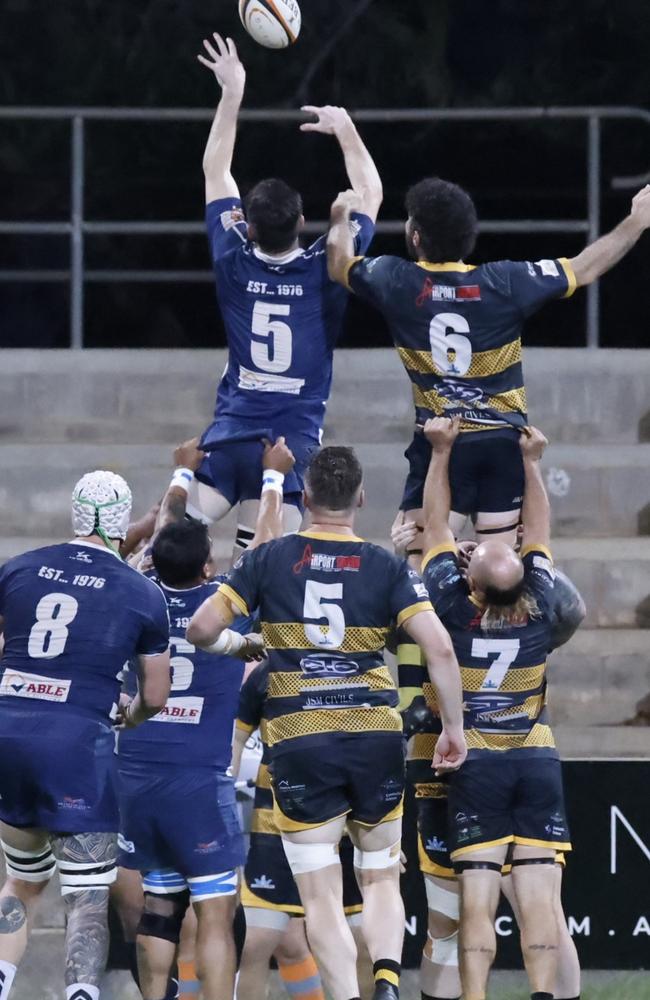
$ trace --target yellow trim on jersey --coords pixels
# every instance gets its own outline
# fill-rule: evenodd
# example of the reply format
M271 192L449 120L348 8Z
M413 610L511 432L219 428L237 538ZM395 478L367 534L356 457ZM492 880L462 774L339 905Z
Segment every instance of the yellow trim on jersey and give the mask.
M426 567L431 560L444 552L448 552L452 554L457 554L458 551L455 543L447 541L431 548L424 557L422 563L421 572L423 573Z
M477 265L468 265L460 261L453 262L433 263L421 260L417 262L418 266L428 271L453 272L467 273L475 269Z
M543 544L528 544L520 550L520 556L522 559L528 554L533 551L537 551L542 552L553 564L553 557L549 548Z
M249 735L255 730L255 726L251 725L245 723L239 719L236 719L235 724L236 729Z
M541 685L544 678L546 662L528 667L512 667L507 671L499 688L500 692L510 693L534 691ZM476 668L461 666L461 678L464 691L477 692L481 690L487 673L487 668Z
M318 709L292 712L268 721L268 745L273 748L277 743L311 735L354 733L385 732L402 733L402 720L397 710L388 706L378 706L369 708Z
M348 815L351 810L347 810L343 813L332 816L325 820L314 823L303 823L293 820L285 815L282 811L275 798L273 811L275 821L280 833L287 833L300 832L319 828L329 823Z
M469 601L479 609L483 612L488 606L481 601L473 594L469 594L468 597Z
M422 835L418 832L418 853L419 867L422 874L426 874L444 878L452 879L456 878L453 868L449 868L439 865L431 860L427 854L423 842Z
M417 644L410 642L398 643L397 652L397 665L424 666L422 650Z
M558 259L558 263L560 264L564 271L568 281L568 288L566 293L561 297L566 298L572 297L577 288L577 280L572 266L570 262L567 258L563 257Z
M346 287L351 291L353 291L349 283L349 275L352 268L355 264L364 259L364 256L356 256L347 261L343 269L343 281Z
M241 902L244 907L264 909L300 916L304 916L304 910L302 906L288 904L288 905L277 904L266 900L258 896L252 891L244 880L241 889Z
M330 648L312 643L307 639L304 624L295 623L261 622L262 635L267 649L306 649L330 652ZM338 647L332 647L331 651L345 653L378 652L384 649L390 629L386 628L364 627L349 626L345 628L343 641ZM321 625L321 629L324 637L328 634L329 625Z
M231 602L241 614L248 616L250 612L244 599L230 586L228 584L222 583L216 593L212 597L213 600L221 595Z
M465 734L468 749L487 749L493 751L502 751L526 748L555 748L555 743L550 726L536 722L528 734L515 734L483 733L475 729L467 730Z
M500 347L472 354L470 367L463 377L468 379L472 378L492 376L500 373L522 360L521 341L516 339ZM398 347L398 353L406 369L421 374L429 374L441 376L447 374L437 367L430 351L421 351Z
M307 694L310 690L315 688L320 692L326 688L332 691L342 687L357 687L362 684L370 691L395 691L395 684L389 670L386 666L380 666L369 670L363 673L340 677L307 677L300 671L274 671L270 673L269 679L268 698L294 697L303 693Z
M280 831L276 822L273 808L254 808L251 824L251 833L260 834L265 834L279 836Z
M429 783L423 783L419 782L415 784L415 799L444 799L448 798L448 785L439 781Z
M422 688L413 686L409 687L400 687L399 692L399 699L398 710L402 712L409 708L415 698L422 695Z
M433 607L429 600L423 600L404 609L398 614L396 622L398 627L402 625L411 618L420 612L429 611L433 611Z
M402 795L400 803L387 813L385 816L375 823L365 823L355 818L355 824L368 828L372 828L378 825L380 825L402 817L403 816L404 798Z
M427 706L435 712L439 714L439 707L436 689L430 681L425 681L422 686L422 690Z
M516 834L513 838L513 843L517 845L546 848L557 851L556 853L572 851L572 846L570 842L563 843L555 841L548 841L521 837ZM556 856L556 863L563 863L558 861Z
M525 413L527 409L526 392L524 387L488 396L484 401L486 406L493 410L503 413L521 412ZM456 410L460 404L456 402L451 402L434 389L424 390L413 384L413 398L416 406L428 409L439 415L445 415L446 410L451 406ZM470 421L464 421L461 429L471 430L481 426ZM484 420L493 424L497 419L486 413ZM481 412L481 408L477 407L478 412ZM467 408L472 409L471 403Z
M412 738L409 744L409 749L408 760L425 760L432 761L439 736L437 733L417 733Z
M272 790L272 785L268 765L263 763L259 765L255 786L255 788Z
M365 540L355 535L332 532L324 532L314 531L310 529L305 530L297 533L299 537L304 537L319 540L350 542L354 542L359 543Z
M454 860L459 857L472 853L493 847L506 845L514 841L513 835L509 835L492 841L482 842L468 846L459 848L450 853L450 857Z

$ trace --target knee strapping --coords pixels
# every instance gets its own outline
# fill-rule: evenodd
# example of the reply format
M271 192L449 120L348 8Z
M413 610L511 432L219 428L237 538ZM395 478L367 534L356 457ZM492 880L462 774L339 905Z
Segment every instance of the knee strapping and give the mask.
M551 865L555 866L556 862L556 857L532 858L526 858L516 859L511 862L511 868L533 865Z
M459 902L459 895L433 882L430 878L424 879L428 908L430 910L441 914L452 920L458 921L460 913Z
M49 845L45 848L29 851L20 850L9 845L5 841L0 841L5 857L7 875L31 883L44 883L50 879L56 869L56 860Z
M333 843L296 843L283 837L282 841L287 860L293 875L301 875L335 865L340 865L338 845Z
M236 534L235 545L243 550L248 549L255 535L255 530L245 525L238 524Z
M116 861L112 859L103 864L95 862L76 862L59 858L57 864L59 875L61 896L65 896L72 893L102 889L108 891L109 887L117 880L117 868Z
M160 914L151 912L145 909L141 916L137 931L137 936L149 936L163 939L175 944L179 942L181 929L190 898L188 889L176 894L172 899L168 897L169 902L174 906L171 914ZM145 891L145 907L147 896L153 895Z
M457 967L459 963L458 956L458 930L452 934L444 938L435 938L428 932L428 939L431 944L431 957L430 961L434 964L447 967L452 966Z
M354 849L354 867L360 870L385 870L400 862L400 856L401 846L399 841L389 847L380 850L372 851L359 850L356 846Z
M454 863L454 871L458 875L471 870L498 872L500 876L503 867L500 863L485 861L459 861Z

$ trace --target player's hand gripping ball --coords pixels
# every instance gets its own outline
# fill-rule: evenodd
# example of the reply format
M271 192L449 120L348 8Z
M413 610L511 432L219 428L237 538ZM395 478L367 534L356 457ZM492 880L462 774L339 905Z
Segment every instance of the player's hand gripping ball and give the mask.
M286 48L297 40L301 27L301 10L296 0L239 0L239 10L240 18L246 30L256 42L267 48L276 49Z

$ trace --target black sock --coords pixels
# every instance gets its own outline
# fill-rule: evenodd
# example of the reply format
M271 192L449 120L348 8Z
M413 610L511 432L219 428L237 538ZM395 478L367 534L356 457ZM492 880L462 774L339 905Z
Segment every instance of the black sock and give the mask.
M547 992L539 991L531 994L531 1000L554 1000L553 994Z
M444 1000L444 998L440 998L421 992L421 1000ZM458 1000L462 1000L462 996L455 999Z
M233 922L233 933L237 956L237 971L240 967L241 957L243 952L246 938L246 924L245 911L243 905L239 904L236 909Z

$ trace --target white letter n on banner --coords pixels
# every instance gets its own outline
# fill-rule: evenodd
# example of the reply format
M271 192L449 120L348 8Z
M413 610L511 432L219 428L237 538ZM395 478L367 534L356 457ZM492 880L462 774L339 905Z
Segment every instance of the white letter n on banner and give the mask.
M616 806L612 806L610 817L610 874L617 874L617 819L621 822L648 860L650 861L650 849L644 842L621 811Z

